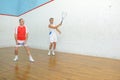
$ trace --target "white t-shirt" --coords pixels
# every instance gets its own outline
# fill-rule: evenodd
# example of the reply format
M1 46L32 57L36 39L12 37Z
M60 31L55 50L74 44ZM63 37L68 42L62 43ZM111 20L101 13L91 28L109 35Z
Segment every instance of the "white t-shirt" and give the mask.
M56 34L56 30L52 28L49 28L49 35ZM53 24L49 24L54 27L56 25Z

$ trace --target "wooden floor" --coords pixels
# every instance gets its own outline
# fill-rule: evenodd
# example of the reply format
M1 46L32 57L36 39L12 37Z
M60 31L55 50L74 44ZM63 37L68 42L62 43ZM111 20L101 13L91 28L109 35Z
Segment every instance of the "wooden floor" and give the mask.
M35 62L34 63L30 63L24 49L22 48L20 48L19 53L19 61L15 62L13 62L14 54L14 48L0 48L0 80L120 80L120 60L116 60L100 58L91 57L78 55L73 54L61 53L57 52L56 56L47 56L47 51L40 50L36 49L31 49L32 54L35 60Z

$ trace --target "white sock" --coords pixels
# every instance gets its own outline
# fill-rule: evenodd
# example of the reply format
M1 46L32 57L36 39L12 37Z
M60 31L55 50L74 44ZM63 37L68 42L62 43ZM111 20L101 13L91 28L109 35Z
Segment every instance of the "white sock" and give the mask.
M52 52L54 53L55 50L53 48Z
M30 56L29 54L29 58L32 58L31 54Z
M52 55L55 55L54 50L52 51Z
M16 55L15 58L18 58L18 55Z
M53 50L49 49L49 53L50 52Z
M52 54L51 53L51 49L49 49L48 55Z

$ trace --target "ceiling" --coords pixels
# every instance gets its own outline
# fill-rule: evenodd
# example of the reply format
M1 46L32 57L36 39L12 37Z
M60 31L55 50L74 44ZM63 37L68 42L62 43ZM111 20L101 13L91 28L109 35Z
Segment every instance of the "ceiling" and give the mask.
M20 16L26 13L35 9L48 3L54 0L0 0L0 14L3 15L16 16Z

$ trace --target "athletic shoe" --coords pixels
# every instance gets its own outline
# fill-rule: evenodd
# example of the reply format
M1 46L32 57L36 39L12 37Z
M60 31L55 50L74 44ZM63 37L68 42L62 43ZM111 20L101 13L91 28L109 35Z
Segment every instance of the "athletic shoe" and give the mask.
M18 60L18 56L14 56L16 57L12 60L14 61L17 61Z
M54 51L53 50L52 55L55 55Z
M51 54L50 50L48 53L48 56L52 55Z
M31 57L29 57L30 62L34 62L34 59Z

